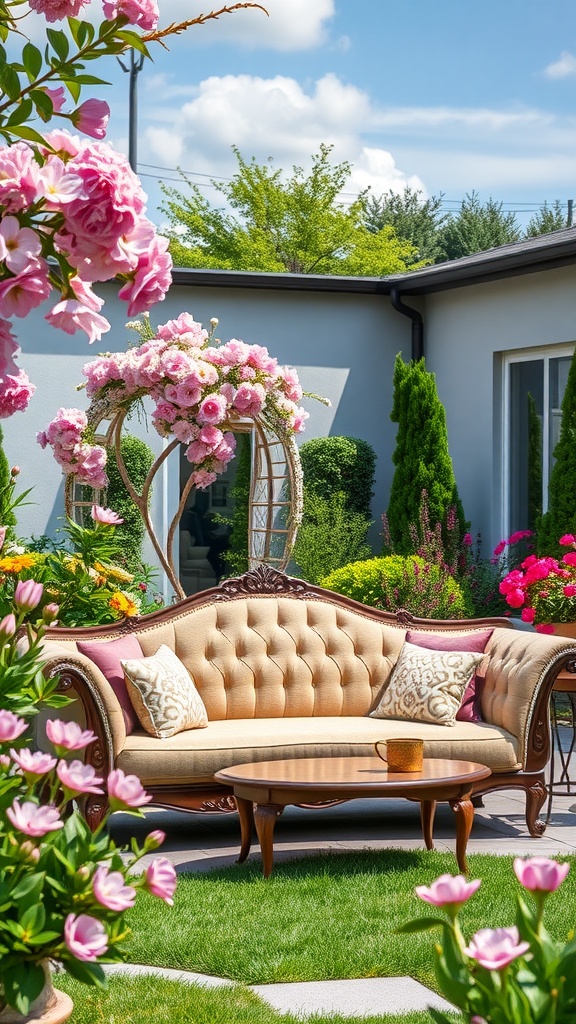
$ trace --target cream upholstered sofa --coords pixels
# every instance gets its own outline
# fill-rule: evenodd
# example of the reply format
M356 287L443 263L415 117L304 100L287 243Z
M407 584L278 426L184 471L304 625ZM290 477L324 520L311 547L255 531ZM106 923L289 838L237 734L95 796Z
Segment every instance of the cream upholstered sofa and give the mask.
M492 776L476 784L475 795L502 788L520 788L525 791L527 824L532 835L541 835L545 827L538 816L546 795L544 772L550 753L549 695L557 674L576 658L576 647L569 639L516 630L504 619L439 622L383 613L264 566L157 612L113 625L78 629L52 628L47 631L44 648L46 675L60 674L60 689L79 696L87 725L95 731L98 740L87 748L87 759L103 774L115 767L140 778L156 804L194 810L230 810L235 806L228 790L214 782L214 772L237 763L303 756L373 754L375 741L392 737L423 737L426 757L446 757L480 762L492 768ZM484 722L458 722L453 726L368 717L387 685L403 644L407 626L454 633L468 632L492 623L495 627L487 646L481 705ZM162 644L168 645L186 665L207 708L209 726L185 731L161 740L138 728L128 736L119 700L102 672L76 648L78 640L108 641L128 632L137 636L145 657L155 653ZM84 811L93 828L105 812L105 797L89 796Z

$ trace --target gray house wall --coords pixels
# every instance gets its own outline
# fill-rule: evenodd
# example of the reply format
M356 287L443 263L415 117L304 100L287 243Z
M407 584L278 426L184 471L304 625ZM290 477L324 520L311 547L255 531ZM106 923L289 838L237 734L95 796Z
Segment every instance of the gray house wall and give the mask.
M480 530L486 543L482 548L486 555L501 538L506 527L502 520L502 467L503 449L502 426L502 367L504 354L526 349L576 342L576 272L573 266L426 295L424 307L427 367L436 374L438 391L446 410L450 448L460 495L474 531Z

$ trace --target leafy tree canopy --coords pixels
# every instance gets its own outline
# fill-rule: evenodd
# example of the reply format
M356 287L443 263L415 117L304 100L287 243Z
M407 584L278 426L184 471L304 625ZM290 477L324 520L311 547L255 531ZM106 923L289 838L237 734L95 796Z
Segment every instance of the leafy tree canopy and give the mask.
M477 191L466 195L457 214L452 216L441 230L439 239L446 259L455 259L485 251L498 246L519 241L521 237L521 231L514 213L504 213L501 203L489 198L485 204L481 203Z
M448 219L448 214L442 212L443 193L426 199L422 191L406 187L401 195L390 190L379 198L368 195L366 203L365 224L369 231L377 233L387 226L393 227L398 237L411 242L415 249L414 262L420 260L435 264L444 258L440 235L441 229Z
M163 185L166 202L162 208L169 220L170 251L177 266L260 271L370 276L399 273L414 265L417 254L411 241L398 238L392 226L386 225L375 231L366 227L365 216L367 193L362 193L350 205L343 205L340 196L350 176L351 166L347 161L334 165L330 163L331 146L323 145L314 156L310 173L294 165L291 177L286 177L269 163L261 165L253 157L248 163L234 147L238 169L230 182L211 182L226 201L226 207L216 208L201 193L198 187L182 174L187 192Z

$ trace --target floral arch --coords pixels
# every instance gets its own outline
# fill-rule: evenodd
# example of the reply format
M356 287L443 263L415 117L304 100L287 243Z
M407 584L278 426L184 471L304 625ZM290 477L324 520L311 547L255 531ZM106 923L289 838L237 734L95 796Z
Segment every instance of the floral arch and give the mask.
M174 564L175 539L191 489L205 490L224 472L236 449L235 433L252 434L252 467L249 506L249 531L248 544L250 568L263 563L282 569L287 564L302 514L302 475L295 435L303 430L307 413L297 405L303 394L294 368L279 365L264 347L235 340L222 344L213 336L218 322L212 319L209 333L187 313L183 313L154 332L146 318L128 325L139 333L141 342L122 353L103 354L84 367L87 393L91 400L87 412L61 408L38 440L42 446L51 445L55 457L66 475L66 512L72 519L80 516L82 507L100 500L108 482L106 474L107 449L114 448L118 468L129 494L138 508L160 562L178 598L186 596ZM122 458L120 446L124 421L147 396L154 404L152 423L167 445L151 467L140 493L135 489ZM149 500L152 484L170 455L183 445L191 468L176 511L170 521L164 543L158 536L150 517Z

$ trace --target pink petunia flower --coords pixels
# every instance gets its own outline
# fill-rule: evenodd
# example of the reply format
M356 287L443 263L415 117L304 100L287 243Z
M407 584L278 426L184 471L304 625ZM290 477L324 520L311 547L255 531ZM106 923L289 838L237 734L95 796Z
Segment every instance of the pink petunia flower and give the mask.
M173 896L177 883L177 878L175 870L168 858L161 857L155 859L148 867L145 872L145 881L146 887L150 893L164 900L168 905L172 906L174 902Z
M509 928L487 929L480 929L472 938L468 947L463 948L466 955L476 960L488 970L502 970L514 960L523 955L530 948L528 941L520 941L518 929L514 926Z
M111 910L121 912L134 906L136 895L136 891L133 887L125 885L125 880L120 871L110 871L107 866L100 865L94 875L92 885L95 898L101 904Z
M513 864L514 871L521 885L530 891L537 891L549 893L556 891L567 876L570 866L568 862L559 864L555 861L545 857L534 857L529 859L515 858Z
M32 801L25 801L21 803L15 799L12 805L6 811L6 815L17 830L31 837L41 837L52 831L60 830L64 825L56 807L36 804Z
M59 778L62 784L66 789L76 793L83 793L102 794L103 790L99 788L104 779L97 777L94 767L79 760L74 760L70 762L62 760L58 763L56 771Z
M88 915L81 915L69 914L65 920L64 929L64 940L68 949L76 959L87 962L93 962L100 956L106 953L108 946L107 934L104 925L98 920Z
M82 730L78 723L74 722L65 722L61 720L48 720L46 724L46 734L49 740L52 742L59 753L63 750L74 751L82 749L95 740L97 736L90 730Z

